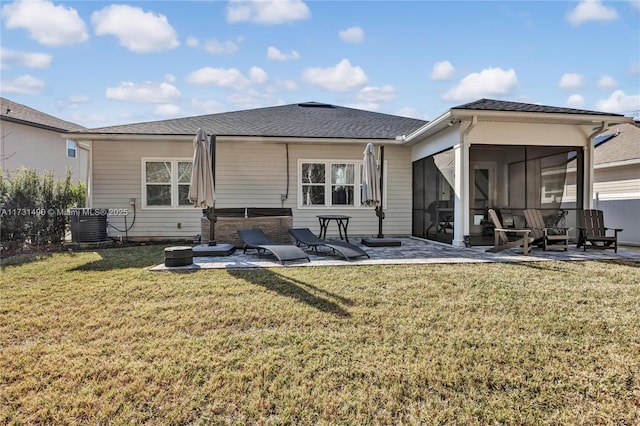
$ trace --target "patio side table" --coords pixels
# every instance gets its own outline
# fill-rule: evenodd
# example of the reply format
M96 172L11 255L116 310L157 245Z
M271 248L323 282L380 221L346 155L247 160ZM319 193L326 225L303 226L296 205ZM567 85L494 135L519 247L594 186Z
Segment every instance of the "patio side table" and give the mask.
M349 242L348 237L347 230L349 222L350 216L342 215L317 215L320 225L320 229L319 238L326 239L326 234L328 225L331 221L335 221L337 224L340 237L341 241L343 239L347 242ZM343 230L344 232L344 239L343 236Z

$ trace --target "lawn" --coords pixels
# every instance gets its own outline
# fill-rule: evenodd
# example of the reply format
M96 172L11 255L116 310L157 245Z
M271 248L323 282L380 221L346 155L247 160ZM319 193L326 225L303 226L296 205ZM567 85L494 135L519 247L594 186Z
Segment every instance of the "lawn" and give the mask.
M162 262L162 246L149 246L14 258L3 265L0 288L0 423L7 424L455 424L640 424L640 262L548 262L517 264L480 264L283 268L252 270L209 270L190 273L150 272L146 268Z

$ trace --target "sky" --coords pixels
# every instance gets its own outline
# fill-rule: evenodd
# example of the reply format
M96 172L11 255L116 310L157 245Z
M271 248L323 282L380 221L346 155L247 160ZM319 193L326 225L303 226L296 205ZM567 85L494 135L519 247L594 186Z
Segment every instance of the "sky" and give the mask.
M89 128L192 116L313 101L433 121L451 107L486 98L618 113L629 116L640 115L640 1L362 1L242 0L220 1L140 1L110 2L94 1L2 0L1 5L0 52L0 96Z

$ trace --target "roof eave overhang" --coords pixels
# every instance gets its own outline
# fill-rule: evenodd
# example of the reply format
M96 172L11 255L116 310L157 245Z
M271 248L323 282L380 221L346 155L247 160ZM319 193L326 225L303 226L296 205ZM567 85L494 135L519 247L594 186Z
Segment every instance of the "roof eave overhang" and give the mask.
M511 111L466 110L468 109L451 109L452 118L456 118L461 120L468 119L475 116L481 121L518 121L544 123L556 123L573 125L577 125L607 122L611 124L632 123L632 118L616 114L578 114L539 112Z
M550 124L583 125L590 125L603 123L607 123L607 127L624 123L632 123L632 118L618 115L548 113L500 111L494 111L459 109L451 109L434 120L430 122L408 135L399 138L404 145L411 146L453 125L459 125L459 123L477 117L478 122L485 121L520 122Z
M0 116L0 120L10 122L27 126L41 129L61 133L67 133L67 130L60 128L46 125L25 120L15 118L6 116L2 115L4 116Z

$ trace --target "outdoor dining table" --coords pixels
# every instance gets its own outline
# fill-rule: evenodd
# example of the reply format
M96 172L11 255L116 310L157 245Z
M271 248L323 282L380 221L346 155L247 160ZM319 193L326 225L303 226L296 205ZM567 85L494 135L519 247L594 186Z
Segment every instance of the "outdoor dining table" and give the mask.
M331 221L335 221L337 224L340 237L341 241L343 239L347 242L349 242L348 237L347 230L349 222L350 216L344 215L317 215L320 225L320 229L319 238L326 239L326 234L328 226ZM343 230L344 232L344 239L343 236Z

